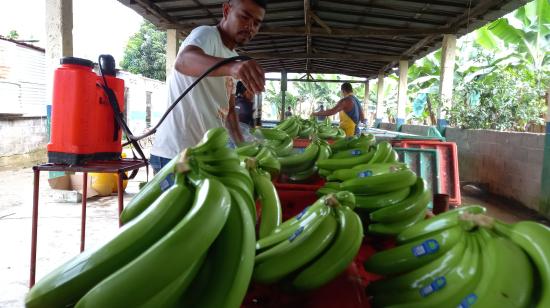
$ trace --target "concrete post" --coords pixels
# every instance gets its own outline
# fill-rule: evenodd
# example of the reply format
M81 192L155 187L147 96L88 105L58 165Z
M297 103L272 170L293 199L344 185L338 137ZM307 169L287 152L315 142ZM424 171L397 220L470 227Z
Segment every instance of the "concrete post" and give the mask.
M384 109L384 78L384 73L382 72L378 74L377 90L377 102L375 120L375 126L380 123L382 122L383 114L385 110Z
M60 58L68 56L73 56L73 38L72 34L73 26L73 19L72 0L46 0L45 20L46 24L46 46L45 50L46 62L46 101L49 106L51 103L53 88L53 73L60 63ZM90 60L97 61L97 59L88 59Z
M405 109L407 101L407 96L408 80L407 82L408 74L408 60L400 60L399 63L399 77L398 96L397 117L396 121L397 127L395 128L399 131L401 125L405 124L406 113Z
M169 77L174 66L178 50L178 37L177 30L175 29L167 29L166 32L167 36L166 57L166 79L167 81Z
M288 72L284 71L282 72L281 73L281 97L282 101L281 110L280 119L282 122L285 118L285 113L286 109L285 104L285 96L287 88L287 73Z
M366 120L368 121L370 117L369 116L368 110L369 104L369 94L370 92L369 81L367 77L365 80L365 89L364 94L363 109L364 115ZM368 122L367 123L368 125Z
M456 35L449 34L445 34L443 38L442 48L441 63L440 86L439 92L441 99L441 103L438 112L438 126L441 130L448 125L446 114L444 108L450 108L452 105L453 85L456 47Z
M544 147L542 168L541 177L541 181L540 212L544 214L546 217L550 217L550 87L547 91L546 99L548 108L546 118L545 143Z

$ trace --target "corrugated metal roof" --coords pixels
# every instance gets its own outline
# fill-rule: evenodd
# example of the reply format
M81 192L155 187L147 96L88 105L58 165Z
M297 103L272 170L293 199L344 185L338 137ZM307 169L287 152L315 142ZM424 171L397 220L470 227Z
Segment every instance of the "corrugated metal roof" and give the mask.
M256 58L268 72L281 71L306 73L333 73L364 77L374 77L381 71L386 72L397 65L399 59L417 59L440 47L443 34L453 34L462 35L472 31L514 10L530 1L524 0L371 0L364 1L352 0L331 1L317 0L288 1L270 0L268 4L266 15L259 34L246 46L240 49L240 53L246 53ZM222 16L222 1L210 0L119 0L159 27L177 29L185 33L199 25L213 25L218 23Z

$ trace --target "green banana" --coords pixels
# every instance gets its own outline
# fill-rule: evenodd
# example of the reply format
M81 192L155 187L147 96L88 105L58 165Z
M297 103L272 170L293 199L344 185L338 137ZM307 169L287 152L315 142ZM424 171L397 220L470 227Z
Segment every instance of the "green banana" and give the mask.
M147 307L151 308L162 307L175 307L184 290L186 290L193 282L205 260L205 256L201 256L187 269L160 291L140 304L140 307Z
M364 147L368 148L369 147L375 143L375 137L373 134L369 134L365 135L366 134L362 134L355 138L350 140L349 143L349 147L354 148L360 147Z
M467 245L463 259L458 266L454 268L444 275L435 278L424 285L418 290L410 290L403 292L388 294L379 297L382 306L401 307L420 307L424 308L450 306L455 307L459 304L463 297L472 292L481 272L481 259L480 246L475 238L466 237Z
M329 282L346 269L355 257L361 245L363 236L363 231L360 218L349 208L345 206L336 207L336 212L338 216L338 231L333 243L330 246L319 258L305 268L293 279L292 284L294 288L302 290L309 290L317 288Z
M193 154L200 153L205 153L217 150L217 149L226 147L229 141L229 137L227 131L222 127L221 127L211 129L206 132L201 140L195 147L191 148Z
M336 193L340 190L338 189L325 187L321 187L316 191L316 195L318 196L322 196L330 194Z
M193 159L202 163L210 164L225 163L232 162L237 164L241 163L238 154L233 149L226 147L222 147L220 148L211 150L207 153L193 153L192 149L190 155Z
M318 169L319 176L320 175L324 177L325 177L329 176L332 172L332 171L324 169Z
M319 152L319 145L315 143L310 143L305 149L303 153L301 153L286 157L280 157L279 159L282 169L286 169L306 165L306 167L312 165ZM306 169L308 168L303 168Z
M458 225L458 217L464 213L470 213L474 214L483 213L487 210L483 207L478 205L472 205L468 206L464 206L438 215L429 219L423 221L401 232L396 238L398 243L404 243L430 234L439 231Z
M377 163L384 163L388 158L391 154L391 152L392 148L390 143L386 141L382 141L376 145L376 150L375 148L374 154L369 162L370 163L372 164Z
M255 246L255 231L254 222L247 208L240 199L240 195L230 191L232 199L231 204L231 209L225 225L220 234L209 250L208 257L215 260L214 265L210 268L206 268L204 272L201 271L200 275L207 275L208 284L207 288L192 295L188 294L184 295L184 302L191 301L187 306L198 307L240 307L249 285L254 267Z
M447 252L433 261L419 268L401 275L388 277L384 279L371 282L368 286L369 294L374 295L382 293L400 292L405 290L418 289L429 281L433 280L437 277L441 276L457 266L459 262L463 259L467 241L464 240L459 242Z
M497 233L506 237L523 249L535 266L536 273L540 280L540 284L541 294L534 298L533 304L537 307L550 307L550 281L550 228L539 223L531 221L523 221L510 225L508 225L499 221L495 221L493 228Z
M293 118L288 118L284 120L276 125L275 128L279 130L284 130L288 129L294 120Z
M319 151L316 161L327 159L331 156L331 150L329 145L325 143L320 143L319 146Z
M402 189L382 194L363 196L365 195L355 195L357 207L368 211L372 211L383 208L387 206L391 206L400 202L408 197L410 193L410 186Z
M389 275L406 272L416 268L436 259L440 256L445 253L461 239L464 233L463 229L458 226L443 231L430 237L430 238L412 242L387 250L375 254L368 259L364 265L366 270L375 273L385 275Z
M272 233L281 222L282 218L282 213L281 206L277 192L271 180L259 174L256 170L252 170L251 175L255 186L255 190L258 194L261 205L261 217L259 229L259 238L263 238Z
M521 308L530 306L533 288L533 272L529 259L523 250L514 243L506 238L499 237L488 240L487 245L483 247L483 261L481 278L472 293L465 295L463 300L460 304L470 307L516 307ZM546 293L547 289L542 292Z
M362 164L349 169L342 169L334 171L327 179L332 181L337 180L344 181L355 178L362 177L374 176L386 173L397 172L395 171L406 169L407 165L403 163L385 163L381 164Z
M86 250L53 271L37 282L27 295L25 300L28 307L62 307L73 305L87 292L112 273L132 261L166 234L185 214L189 209L193 200L193 191L184 184L185 174L178 174L174 185L162 194L143 212L134 219L122 227L118 235L108 242L96 249Z
M341 151L349 148L349 144L354 140L358 138L358 136L349 136L351 137L346 137L336 141L334 143L330 145L332 151Z
M265 138L265 139L274 140L283 140L288 137L288 135L285 131L278 128L273 129L267 128L261 128L259 129L261 133Z
M79 300L76 307L133 307L139 305L163 289L204 255L223 227L226 221L231 203L229 194L223 185L215 179L204 179L196 188L195 197L193 205L185 217L165 236L134 260L111 275L98 284Z
M352 148L354 149L349 149L337 152L332 155L331 158L335 159L342 158L350 158L358 156L369 152L369 148Z
M425 218L427 209L425 208L421 208L418 212L413 214L412 216L403 218L403 220L395 222L383 223L373 223L369 224L368 229L369 233L385 235L396 235L409 227L414 225Z
M306 228L302 235L292 236L286 241L278 245L285 245L288 241L289 243L285 250L275 254L270 258L265 259L262 261L258 261L260 254L256 258L257 262L254 269L253 279L258 282L267 284L276 282L308 263L324 251L326 247L330 244L336 233L337 229L337 222L333 215L329 214L320 219L318 226L310 229ZM270 249L277 249L278 246L276 246Z
M175 173L174 169L178 161L183 153L171 159L169 163L164 166L128 203L120 214L120 220L123 225L127 223L139 215L144 211L165 191L171 186L174 181Z
M421 211L427 209L428 204L432 198L431 192L428 188L427 183L419 176L416 183L413 187L410 196L397 204L385 207L370 213L369 218L373 221L387 223L400 221L412 216Z
M302 182L306 181L316 174L317 172L317 167L313 166L308 169L304 171L299 172L289 175L289 179L293 182Z
M399 162L399 154L393 149L392 149L390 154L386 160L384 161L387 163L394 163Z
M412 186L416 181L417 177L415 173L408 169L382 174L375 176L364 177L347 180L341 183L340 187L342 190L346 190L360 194L371 195L385 193L401 189Z
M326 206L323 198L317 201L312 205L303 210L302 212L280 225L269 235L258 240L256 244L256 249L260 251L273 246L287 239L300 228L304 229L313 221L318 219L321 216L327 216L330 212L330 208Z
M253 143L246 144L242 144L235 149L235 151L238 155L243 156L247 156L251 157L256 155L259 153L260 149L260 145L255 142L251 142Z
M317 166L321 169L331 170L332 171L342 169L348 169L360 164L367 163L371 158L374 155L372 151L350 158L340 158L336 159L330 158L317 161Z

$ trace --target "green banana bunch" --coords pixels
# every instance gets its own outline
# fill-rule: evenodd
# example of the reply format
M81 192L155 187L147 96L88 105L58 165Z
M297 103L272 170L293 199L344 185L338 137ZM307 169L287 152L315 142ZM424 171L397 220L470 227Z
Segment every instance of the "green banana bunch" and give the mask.
M481 277L474 289L468 294L464 295L462 303L470 305L474 307L529 307L533 290L533 270L528 257L521 248L506 238L500 237L496 237L488 240L482 248L483 251L482 256L483 260L482 265ZM543 290L547 293L549 290Z
M343 169L349 169L357 165L362 164L369 162L374 154L374 152L370 151L359 155L358 156L346 158L332 158L320 160L317 162L317 166L322 169L333 171Z
M291 154L293 150L293 144L292 137L284 131L275 128L273 129L263 128L259 128L260 132L265 138L264 145L272 149L275 154L280 157L287 156Z
M332 181L344 181L355 178L359 177L363 177L374 176L386 173L397 172L395 171L406 169L407 165L404 163L381 163L379 164L363 164L355 166L349 169L343 169L337 170L328 176L327 175L327 180Z
M250 172L255 186L255 190L259 198L261 206L261 219L259 229L259 239L263 238L271 234L281 222L282 218L282 213L281 206L277 192L273 184L270 179L269 175L260 174L258 170L252 169Z
M165 236L131 262L109 276L98 284L79 300L76 307L110 307L137 306L146 301L165 288L200 259L215 240L222 229L228 216L231 203L229 193L219 181L206 178L197 185L192 207L182 220Z
M254 219L250 214L241 195L233 190L229 190L231 197L231 209L226 224L209 250L207 256L208 261L205 266L201 267L193 284L184 294L180 300L180 306L197 307L236 307L240 306L248 288L254 266L255 248Z
M550 305L550 251L550 228L538 223L530 221L522 221L511 225L495 220L492 228L500 235L506 237L522 249L529 257L535 268L535 273L538 277L540 285L538 287L539 289L533 301L534 306L539 307L546 307Z
M417 181L417 177L415 173L407 168L399 171L372 176L356 178L344 181L340 184L340 188L354 193L366 195L372 195L390 192L412 186Z
M416 307L438 307L453 303L459 303L461 299L473 289L481 271L481 259L480 246L475 238L477 236L473 235L464 237L466 248L462 260L453 268L447 272L428 281L424 284L420 285L418 289L411 289L397 293L397 292L382 293L375 297L375 306Z
M194 190L184 183L185 175L177 173L175 184L163 193L148 207L139 215L121 228L119 234L107 243L93 250L86 250L48 274L35 285L26 296L26 307L63 307L75 304L83 295L108 276L122 267L128 264L169 232L176 223L187 213L193 201Z
M370 257L364 264L366 270L375 273L385 275L389 275L406 272L424 265L436 259L454 246L464 236L464 231L460 225L452 228L444 230L427 238L404 244L391 249L377 253Z
M331 145L331 149L335 152L356 148L369 149L375 142L375 136L371 134L362 134L358 136L352 136L343 138L336 141Z
M433 234L436 232L453 227L459 224L458 217L465 213L470 213L475 214L480 213L484 213L487 211L484 207L477 205L471 205L469 206L463 206L453 210L442 213L436 216L418 223L402 231L396 238L398 243L404 243Z
M432 198L431 190L427 187L427 183L419 176L416 183L412 188L411 195L404 200L396 204L382 208L371 213L370 216L371 221L386 223L400 221L408 217L413 216L421 211L424 212Z
M306 290L314 289L324 285L329 282L341 273L352 261L356 255L361 245L363 230L361 221L358 215L353 212L350 208L344 206L335 208L338 218L339 230L333 244L317 259L311 264L304 268L294 279L292 283L295 289Z
M391 206L400 202L409 196L411 188L407 187L402 189L386 193L373 195L356 195L356 202L357 207L363 210L370 212L383 208L387 206Z
M342 272L350 264L357 253L361 244L363 231L360 219L348 205L354 207L354 195L348 192L340 192L337 194L324 196L296 216L284 222L268 236L259 240L256 245L258 252L253 277L257 281L263 283L274 283L286 278L292 278L292 287L302 290L307 290L317 288L329 282Z
M373 297L374 307L522 307L547 307L549 295L548 282L549 278L550 228L531 221L524 221L509 225L480 213L486 210L479 206L468 206L460 211L456 210L439 215L424 222L422 228L411 227L417 234L395 248L375 254L364 264L368 270L390 276L369 285L368 290ZM412 260L406 255L412 251L430 251L425 249L417 249L419 243L447 237L448 243L433 246L445 252L418 267L419 260ZM400 260L407 260L407 265ZM444 247L452 247L449 249L440 249Z

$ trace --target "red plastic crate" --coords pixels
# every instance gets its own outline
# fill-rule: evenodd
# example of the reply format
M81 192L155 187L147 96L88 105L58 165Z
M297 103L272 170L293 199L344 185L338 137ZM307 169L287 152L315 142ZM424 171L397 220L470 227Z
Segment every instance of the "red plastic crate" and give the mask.
M293 140L293 147L296 148L303 148L307 147L310 143L310 140L308 139L302 139L298 138Z
M439 156L439 168L441 189L440 193L447 194L449 195L449 204L457 206L461 204L461 198L458 163L458 153L456 143L452 142L445 142L430 140L392 140L392 145L397 147L408 148L437 149Z
M282 183L277 181L273 182L276 189L283 209L283 220L286 220L298 214L306 207L314 203L319 198L316 194L317 190L324 185L325 182L322 178L318 177L312 183L306 184L302 184Z

